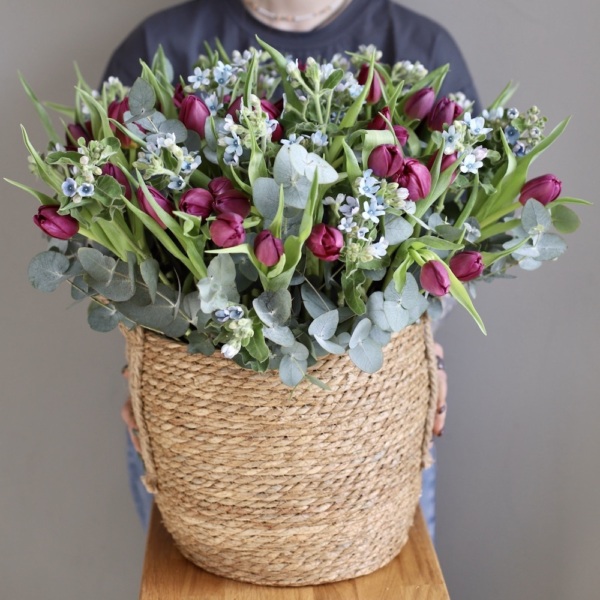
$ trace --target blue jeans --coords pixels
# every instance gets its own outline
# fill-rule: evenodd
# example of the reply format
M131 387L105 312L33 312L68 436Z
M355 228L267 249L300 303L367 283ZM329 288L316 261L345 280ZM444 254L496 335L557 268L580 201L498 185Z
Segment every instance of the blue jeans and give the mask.
M153 496L147 492L140 478L144 473L143 463L134 448L127 434L127 460L130 486L137 513L145 530L147 531L153 499ZM421 507L431 538L435 542L435 498L436 476L436 462L422 473L422 495L420 501ZM432 455L435 460L435 445L432 449Z

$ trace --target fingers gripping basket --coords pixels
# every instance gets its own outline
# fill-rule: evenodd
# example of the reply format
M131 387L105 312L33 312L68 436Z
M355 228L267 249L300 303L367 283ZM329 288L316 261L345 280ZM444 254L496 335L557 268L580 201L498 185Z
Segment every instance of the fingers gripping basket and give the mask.
M280 383L277 372L259 374L239 367L227 358L187 354L186 346L138 328L125 332L132 399L140 434L147 486L154 494L165 525L182 553L195 564L213 573L238 580L271 585L309 585L350 578L373 572L394 558L406 541L420 494L421 476L433 425L437 380L429 326L425 320L400 332L386 348L384 368L371 376L357 369L346 356L327 355L311 372L329 385L331 392L305 382L292 391Z

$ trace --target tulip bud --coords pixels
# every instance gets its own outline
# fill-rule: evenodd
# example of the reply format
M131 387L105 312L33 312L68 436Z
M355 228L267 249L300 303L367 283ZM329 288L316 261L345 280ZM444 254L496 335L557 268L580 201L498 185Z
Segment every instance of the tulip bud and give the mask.
M450 279L448 273L444 264L436 260L430 260L421 267L420 278L421 287L434 296L444 296L450 291Z
M371 169L376 176L385 178L393 176L402 168L403 160L402 152L400 147L392 144L386 144L375 147L369 156L368 161L368 168Z
M86 143L88 143L92 140L91 125L91 121L87 121L84 126L75 123L67 125L66 146L65 145L67 151L76 151L78 139L83 137Z
M404 146L408 142L409 136L409 132L405 127L398 125L393 125L393 129L397 139L400 146Z
M182 212L205 219L209 217L212 214L214 201L213 195L207 190L199 188L195 188L189 190L184 193L179 202L179 207Z
M440 170L442 172L453 165L458 159L458 155L455 151L454 153L448 155L444 154L441 161ZM438 151L432 156L428 162L427 167L430 171L437 157ZM458 174L458 171L455 171L452 175L450 183L454 182Z
M367 95L366 102L370 104L375 104L380 100L382 95L381 86L381 80L379 75L375 69L374 71L371 86ZM357 77L357 82L362 85L365 85L368 79L370 66L366 64L361 67L361 68Z
M250 201L244 193L236 189L233 188L228 190L224 190L215 197L213 206L216 213L220 214L235 213L241 216L242 218L246 218L250 212Z
M269 230L264 230L256 236L254 243L254 251L257 259L268 267L274 266L279 260L284 253L284 248L281 240L273 236Z
M149 215L164 229L166 229L166 225L162 221L157 214L154 208L146 197L141 187L137 189L136 195L141 209ZM171 215L173 211L173 204L157 190L149 185L148 190L153 198L162 209Z
M182 100L179 112L179 118L188 129L195 131L199 134L201 138L205 138L205 125L207 118L211 115L210 111L204 102L196 96L192 95L189 95Z
M245 238L245 231L243 225L243 218L239 215L234 213L218 215L215 220L211 222L209 229L212 240L217 247L227 248L236 246L244 242Z
M381 109L377 115L366 127L367 130L386 130L388 126L388 122L391 121L391 115L389 107L385 106L382 110Z
M78 231L79 225L75 219L69 215L60 215L58 212L58 206L43 205L38 208L38 213L33 218L34 223L48 235L54 238L63 240L67 240L74 236Z
M434 131L443 131L444 125L448 125L453 123L455 119L463 113L463 109L455 102L446 97L443 97L436 103L431 112L428 119L428 127Z
M450 268L456 277L461 281L466 282L475 279L481 275L485 268L481 253L474 251L464 251L457 254L450 259Z
M334 261L339 258L340 252L344 245L344 241L342 233L336 228L321 223L314 226L305 244L317 258L326 261Z
M173 99L173 103L176 108L180 109L183 102L186 96L184 89L181 83L178 83L174 90Z
M560 195L562 188L562 182L555 176L551 174L547 174L535 178L524 184L519 198L519 202L524 205L528 200L533 198L545 206L556 199Z
M433 107L435 100L435 90L430 87L419 89L406 100L404 107L404 111L408 118L422 120L428 117Z
M208 185L208 188L214 197L219 197L224 191L235 189L233 184L227 177L223 176L219 176L211 180Z
M281 109L276 105L267 100L263 99L260 102L262 111L268 115L269 119L275 120L279 119L281 113ZM279 121L275 129L271 134L271 140L274 142L279 142L283 136L284 131L282 126Z
M404 160L402 167L398 173L394 176L394 180L402 187L407 188L409 193L409 200L416 201L425 198L429 193L431 189L431 175L426 166L422 164L416 159L409 158Z
M132 192L131 187L127 178L121 169L111 163L107 163L102 166L102 174L113 177L124 189L122 194L130 201L132 197Z
M107 112L108 117L118 122L123 125L125 124L125 114L129 109L129 98L125 98L122 100L113 100L108 107ZM115 125L111 122L111 128L123 148L132 148L135 144L128 135L123 132Z

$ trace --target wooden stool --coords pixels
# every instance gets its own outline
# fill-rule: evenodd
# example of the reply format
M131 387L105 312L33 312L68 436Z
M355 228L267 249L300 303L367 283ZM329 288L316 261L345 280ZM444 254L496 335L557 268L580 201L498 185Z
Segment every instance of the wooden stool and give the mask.
M407 543L400 554L386 566L369 575L335 583L302 587L279 587L261 586L234 581L207 573L186 560L176 548L169 533L163 527L158 509L154 506L149 529L139 600L450 600L434 548L419 508Z

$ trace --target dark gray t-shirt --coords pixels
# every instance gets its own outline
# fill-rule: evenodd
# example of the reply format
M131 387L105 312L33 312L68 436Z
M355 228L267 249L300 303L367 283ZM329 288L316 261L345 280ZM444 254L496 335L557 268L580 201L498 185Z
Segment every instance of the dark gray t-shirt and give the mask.
M449 62L450 69L441 93L463 92L469 99L477 100L476 92L463 56L449 33L437 23L389 0L354 0L340 16L324 27L308 32L284 32L271 28L255 19L245 10L241 0L192 0L154 14L141 23L114 52L105 72L105 78L111 75L119 77L124 84L131 85L140 72L139 59L150 62L159 45L163 46L167 56L173 65L176 77L189 75L200 53L204 53L204 41L212 44L217 37L228 52L257 46L256 36L295 58L305 59L309 56L328 59L337 52L357 50L360 44L373 44L383 52L382 63L394 63L401 60L420 61L429 71Z

